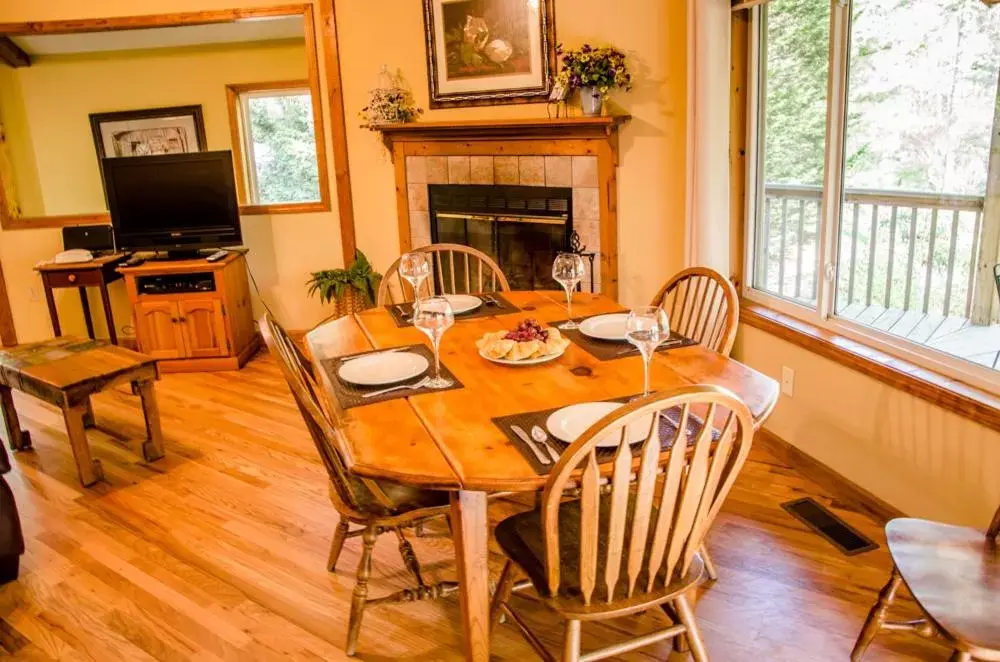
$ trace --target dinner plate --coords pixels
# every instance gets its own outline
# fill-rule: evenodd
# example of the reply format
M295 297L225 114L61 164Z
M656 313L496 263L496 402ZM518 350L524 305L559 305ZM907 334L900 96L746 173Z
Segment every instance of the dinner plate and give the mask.
M398 383L417 377L426 371L429 366L428 360L422 355L410 352L382 352L374 354L364 355L344 362L338 370L338 374L341 379L354 384L365 386L377 386Z
M487 360L498 364L515 366L534 365L548 362L557 359L565 353L565 348L557 353L550 354L531 359L515 360L492 358L484 354L483 350L479 349L479 355L483 358Z
M579 329L583 334L596 339L611 341L626 341L626 327L627 313L617 313L600 315L588 318L580 323Z
M600 419L623 406L621 403L609 402L586 402L564 407L550 414L546 421L546 427L551 434L561 441L570 444L576 441L580 435ZM651 425L652 413L628 425L627 439L629 444L639 443L645 440ZM597 442L597 447L612 448L618 447L621 437L620 432L616 431Z
M457 294L455 295L444 295L450 304L455 315L460 315L475 310L483 305L483 301L478 296Z

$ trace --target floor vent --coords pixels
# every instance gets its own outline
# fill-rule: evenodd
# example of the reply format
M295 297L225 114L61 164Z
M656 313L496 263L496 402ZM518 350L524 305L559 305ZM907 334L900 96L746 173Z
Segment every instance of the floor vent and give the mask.
M850 526L821 504L811 498L802 498L782 504L782 508L826 539L845 555L851 556L871 551L878 548L877 544Z

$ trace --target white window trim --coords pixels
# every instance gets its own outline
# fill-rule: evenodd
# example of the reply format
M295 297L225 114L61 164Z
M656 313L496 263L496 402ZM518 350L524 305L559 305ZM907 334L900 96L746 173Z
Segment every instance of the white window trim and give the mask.
M835 282L839 239L838 224L843 188L844 143L842 139L846 124L848 59L850 50L850 0L831 0L831 58L828 75L827 122L823 192L821 207L817 273L817 304L816 308L754 288L757 244L757 205L764 183L759 176L762 152L759 148L759 133L763 112L761 104L763 55L761 46L762 24L762 5L750 9L750 33L748 41L747 150L754 157L747 159L744 264L745 271L742 288L744 298L940 374L1000 396L1000 372L912 341L838 317L834 314L836 288L831 286ZM831 149L831 145L840 145L838 150Z

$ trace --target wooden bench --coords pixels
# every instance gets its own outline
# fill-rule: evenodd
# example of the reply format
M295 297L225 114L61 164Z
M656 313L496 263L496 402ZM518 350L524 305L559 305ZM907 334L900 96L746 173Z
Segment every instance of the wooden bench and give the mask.
M89 487L104 477L100 461L92 459L85 430L95 426L91 395L120 384L131 383L133 392L140 396L146 424L146 438L141 446L143 460L153 461L163 457L163 444L159 413L154 387L158 374L156 360L148 356L101 341L69 337L60 337L40 343L24 344L0 350L0 403L11 449L16 451L30 449L30 434L20 427L12 396L12 388L59 407L62 411L81 483Z

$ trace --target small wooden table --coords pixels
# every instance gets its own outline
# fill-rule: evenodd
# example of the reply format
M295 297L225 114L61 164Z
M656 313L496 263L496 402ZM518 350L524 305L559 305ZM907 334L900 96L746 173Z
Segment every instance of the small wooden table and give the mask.
M154 387L158 374L156 360L142 354L101 341L69 337L59 337L45 342L20 345L0 351L0 401L11 450L25 450L31 447L30 435L20 427L12 396L12 388L61 408L81 482L85 486L90 486L104 477L100 461L91 458L85 429L96 426L90 398L94 394L123 383L132 383L133 392L140 396L146 423L146 438L140 447L145 461L153 461L163 456L163 444L159 413Z
M348 409L343 439L349 470L360 476L388 480L423 488L451 491L453 537L456 549L466 659L482 662L489 659L489 622L487 493L501 491L538 491L547 483L491 420L495 417L635 394L642 387L642 360L635 356L601 362L572 343L561 359L536 366L507 367L488 362L477 354L475 343L485 332L511 328L517 321L531 316L545 323L566 318L563 294L558 292L508 292L503 296L522 309L519 313L457 321L442 338L441 359L462 383L463 388L402 398ZM656 354L650 371L653 390L664 390L694 384L711 384L729 388L747 404L758 427L768 418L777 401L779 389L776 381L736 361L696 345ZM319 325L305 337L324 386L324 397L333 398L329 378L322 366L324 360L350 353L427 341L416 327L398 328L387 310L377 308ZM621 306L604 295L575 293L572 312L580 316L620 311Z
M123 277L116 269L125 261L126 256L120 253L98 257L88 262L59 264L51 263L40 265L35 269L41 274L54 335L61 337L62 333L53 293L55 288L77 287L79 292L88 334L92 340L95 336L89 301L87 295L87 286L94 286L99 288L111 343L117 345L118 342L107 285Z

